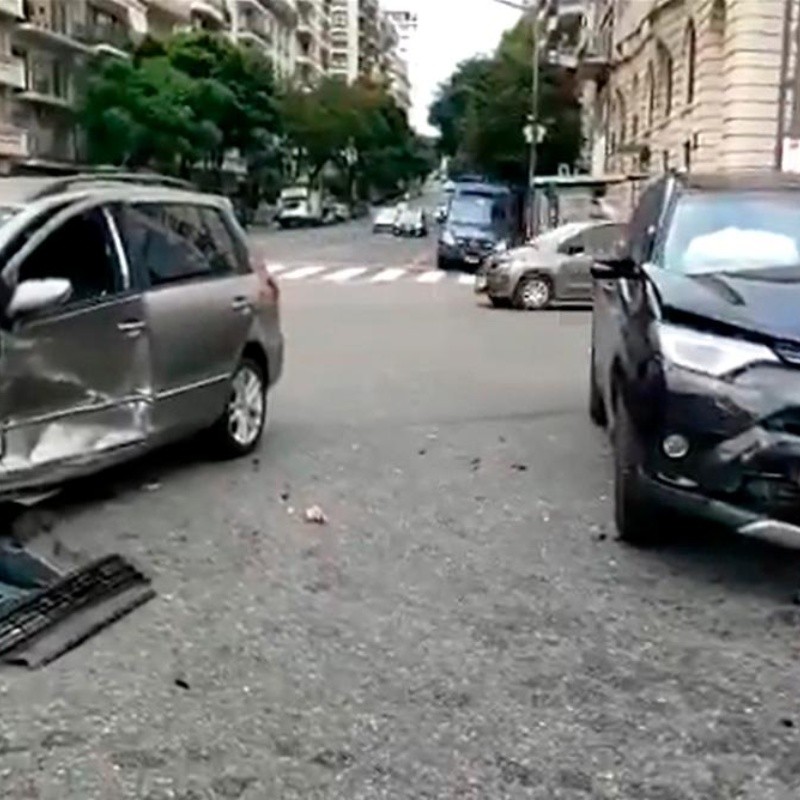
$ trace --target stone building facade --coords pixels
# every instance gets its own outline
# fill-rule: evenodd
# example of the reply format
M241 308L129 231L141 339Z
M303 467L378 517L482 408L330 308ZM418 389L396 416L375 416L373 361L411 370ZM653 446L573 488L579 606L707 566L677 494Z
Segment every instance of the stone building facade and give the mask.
M587 135L585 158L593 173L645 171L655 173L674 168L700 171L769 168L775 164L778 121L780 70L783 35L784 0L595 0L586 11L578 56Z

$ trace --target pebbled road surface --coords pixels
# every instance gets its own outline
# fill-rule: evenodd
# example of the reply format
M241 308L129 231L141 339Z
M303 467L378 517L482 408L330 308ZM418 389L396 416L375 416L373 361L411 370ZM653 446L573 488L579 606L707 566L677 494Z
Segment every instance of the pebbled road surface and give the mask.
M72 489L39 515L38 547L66 556L117 550L136 558L154 575L158 599L40 673L0 672L0 797L55 800L240 798L244 800L563 798L567 800L792 800L800 795L800 610L789 602L800 581L799 551L697 530L677 531L674 545L642 552L618 544L610 523L610 472L606 443L585 416L588 315L580 310L531 314L489 310L456 284L332 287L298 282L285 288L284 315L289 350L285 379L273 398L271 432L256 458L222 464L203 460L195 447L179 448ZM395 243L343 228L261 238L313 260L326 247L361 262L363 252L393 258ZM330 522L318 527L303 521L303 510L317 503ZM413 244L412 257L423 257L431 242Z

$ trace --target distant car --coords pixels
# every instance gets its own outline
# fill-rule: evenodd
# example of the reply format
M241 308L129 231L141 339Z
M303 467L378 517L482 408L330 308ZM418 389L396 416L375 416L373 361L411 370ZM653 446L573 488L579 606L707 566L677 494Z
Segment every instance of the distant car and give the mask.
M437 223L442 224L446 221L447 217L447 204L443 203L438 206L436 211L435 216Z
M609 257L615 253L619 243L624 238L626 228L622 224L604 221L587 221L566 224L544 233L527 244L492 256L476 276L476 293L486 293L494 306L512 306L524 310L540 310L559 300L588 301L592 298L592 283L591 268L598 259Z
M395 222L393 231L396 236L401 236L424 237L428 235L428 230L426 218L424 212L420 209L408 209L398 215Z
M395 224L398 217L398 210L393 207L379 209L375 215L373 221L373 233L393 233Z
M333 207L333 215L335 220L342 222L349 220L351 217L350 207L344 203L335 203Z

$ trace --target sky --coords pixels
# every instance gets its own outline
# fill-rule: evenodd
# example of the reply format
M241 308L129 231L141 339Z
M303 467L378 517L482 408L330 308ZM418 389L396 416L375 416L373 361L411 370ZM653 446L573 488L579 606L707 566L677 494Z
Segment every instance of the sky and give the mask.
M404 9L418 13L419 27L410 47L409 62L413 102L411 122L418 131L429 134L434 132L427 124L428 110L438 86L449 77L459 62L474 55L493 51L499 42L502 33L519 19L519 12L491 0L383 0L383 6L388 9Z

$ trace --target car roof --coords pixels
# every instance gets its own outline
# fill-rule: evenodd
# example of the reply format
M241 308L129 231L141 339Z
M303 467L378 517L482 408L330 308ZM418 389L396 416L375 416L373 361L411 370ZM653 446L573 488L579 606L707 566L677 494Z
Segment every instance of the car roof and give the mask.
M695 173L676 175L679 184L689 191L723 192L738 191L771 191L800 190L800 175L772 170L753 170L747 171L724 173Z
M481 182L465 182L456 184L456 195L469 194L496 195L509 193L509 188L500 185Z
M0 177L0 206L20 206L42 197L64 193L83 187L87 190L98 190L103 187L118 186L134 187L139 186L172 188L187 191L194 191L190 183L173 178L152 173L111 173L97 172L95 173L81 173L65 176L18 176Z

